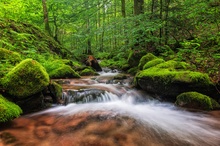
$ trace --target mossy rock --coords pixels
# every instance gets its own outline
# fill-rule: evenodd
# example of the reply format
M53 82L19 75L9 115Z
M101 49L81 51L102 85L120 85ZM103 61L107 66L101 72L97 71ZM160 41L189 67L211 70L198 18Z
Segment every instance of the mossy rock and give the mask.
M0 48L0 55L1 53L0 58L0 62L3 63L7 63L5 62L15 65L17 62L18 64L21 60L21 57L19 53L15 52L2 48Z
M59 103L59 102L62 97L62 86L55 81L51 81L48 87L48 89L49 90L45 91L51 93L49 94L52 98L50 100L50 103ZM51 100L52 99L52 102Z
M88 76L99 75L97 72L90 68L86 68L80 72L80 75L83 76Z
M162 59L158 58L157 58L155 59L154 59L148 62L143 66L143 70L144 70L157 65L158 64L166 62Z
M173 70L177 71L175 70L192 70L193 68L191 65L185 62L181 62L173 60L169 60L169 61L164 62L157 65L155 66L158 68L163 68L171 70L171 71Z
M180 94L181 93L189 91L195 91L203 93L203 94L210 93L214 90L214 86L212 82L210 80L208 75L203 73L186 70L175 70L173 67L169 68L159 68L157 67L161 64L155 66L139 72L136 74L135 79L134 81L136 86L141 88L147 91L161 96L162 97L166 97L171 98L172 101L175 101L176 96Z
M177 100L176 100L175 104L182 107L195 109L204 110L208 110L219 109L220 107L220 105L213 99L208 96L205 95L197 92L186 92L184 93L183 93L177 96Z
M55 79L70 78L80 78L80 75L71 68L70 66L64 64L58 68L55 69L50 72L49 73L50 78Z
M2 83L3 87L6 91L9 94L19 98L24 98L37 93L43 90L49 83L49 76L46 71L45 69L41 64L34 60L30 59L26 59L21 62L16 66L7 74L2 78Z
M123 73L119 74L116 75L116 77L115 75L113 79L121 80L126 79L129 77L125 74L121 74Z
M138 66L140 60L143 56L147 54L146 50L131 50L128 57L128 61L127 61L131 69L132 68L136 66ZM143 64L144 65L146 62Z
M138 67L141 71L142 70L144 65L148 62L152 60L156 59L158 58L151 53L148 53L142 57L139 62Z
M22 115L22 111L20 107L12 102L9 101L1 95L0 96L0 122L6 122L20 116L21 113Z

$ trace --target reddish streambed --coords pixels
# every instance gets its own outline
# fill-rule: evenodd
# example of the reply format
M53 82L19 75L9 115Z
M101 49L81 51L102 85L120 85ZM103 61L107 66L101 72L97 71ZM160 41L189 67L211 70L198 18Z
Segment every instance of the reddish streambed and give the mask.
M101 94L99 98L107 98L108 100L98 101L100 102L94 101L87 103L69 104L66 106L58 106L38 113L22 116L9 123L0 125L0 146L220 146L220 111L214 111L205 113L197 112L191 112L185 111L173 106L172 104L162 103L152 100L138 102L135 100L146 97L149 95L140 94L138 91L130 89L130 87L119 84L103 84L98 83L94 80L84 79L78 80L70 80L70 86L64 85L64 90L73 89L85 89L92 88L109 91Z

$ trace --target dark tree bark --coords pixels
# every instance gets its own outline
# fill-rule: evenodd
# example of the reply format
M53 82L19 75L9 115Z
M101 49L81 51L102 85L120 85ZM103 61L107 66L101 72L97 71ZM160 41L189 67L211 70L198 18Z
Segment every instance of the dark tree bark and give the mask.
M48 15L47 4L46 0L42 0L43 10L44 18L45 30L50 36L51 34L51 32L49 24L49 19Z
M145 13L144 12L144 0L134 0L134 15L137 15Z

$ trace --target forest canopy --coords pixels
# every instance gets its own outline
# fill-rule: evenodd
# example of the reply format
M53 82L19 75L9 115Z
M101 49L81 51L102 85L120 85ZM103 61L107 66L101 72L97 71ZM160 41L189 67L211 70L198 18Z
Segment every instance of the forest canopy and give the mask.
M71 53L75 55L79 55L83 53L92 54L96 54L102 57L114 56L119 54L123 54L129 50L145 50L154 54L162 56L169 59L176 58L181 61L185 61L195 65L199 71L209 73L210 76L216 76L212 79L218 80L220 55L220 2L216 0L138 0L73 0L0 0L0 19L11 19L15 21L29 23L38 27L46 32L53 37L55 41L67 49ZM0 39L0 47L5 47L4 42ZM5 49L11 49L9 47Z

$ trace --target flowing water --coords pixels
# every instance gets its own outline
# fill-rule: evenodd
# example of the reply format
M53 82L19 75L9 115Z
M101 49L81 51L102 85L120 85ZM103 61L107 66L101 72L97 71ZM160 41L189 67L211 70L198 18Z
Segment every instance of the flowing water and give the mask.
M86 77L81 79L63 80L57 81L63 83L63 98L66 106L62 105L56 106L47 110L32 114L23 116L17 119L13 120L10 124L4 125L0 128L0 146L8 145L11 146L95 146L220 146L220 112L216 111L212 113L190 112L176 107L172 104L159 102L144 92L139 90L133 89L130 85L132 78L121 80L111 80L117 73L103 73L97 77Z

